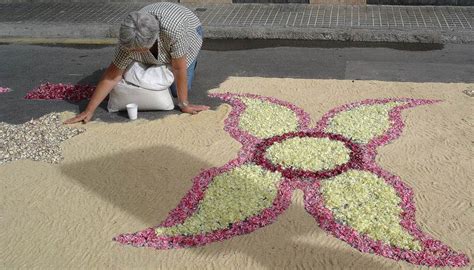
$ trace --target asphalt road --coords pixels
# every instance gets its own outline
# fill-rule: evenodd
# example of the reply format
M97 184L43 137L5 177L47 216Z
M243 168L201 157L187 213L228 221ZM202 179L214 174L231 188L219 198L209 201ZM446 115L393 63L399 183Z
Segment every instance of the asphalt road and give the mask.
M207 97L207 90L217 87L230 76L251 77L281 78L371 80L417 82L474 82L474 45L439 45L350 43L303 41L213 40L206 40L204 48L199 57L196 77L190 96L191 102L216 106L221 102ZM114 51L114 46L78 46L1 44L0 49L0 86L9 87L15 91L0 95L0 122L21 123L54 111L62 111L67 110L79 112L86 105L86 101L75 103L63 101L27 100L23 99L26 93L46 81L57 83L89 83L96 84L104 70L110 62ZM107 122L128 121L124 113L107 113L104 103L96 112L95 117ZM170 114L180 113L178 111L158 112L140 112L140 118L155 119Z

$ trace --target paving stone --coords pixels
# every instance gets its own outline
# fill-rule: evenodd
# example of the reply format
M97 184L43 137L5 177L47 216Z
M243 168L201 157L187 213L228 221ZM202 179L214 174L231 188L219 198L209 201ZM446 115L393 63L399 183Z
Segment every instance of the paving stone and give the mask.
M334 5L278 4L185 4L197 14L210 38L260 38L336 40L406 42L443 42L466 43L474 42L473 20L474 16L474 6L406 6L384 5ZM0 4L0 37L39 37L116 38L119 24L130 11L138 10L147 3L126 3L55 3L51 4L33 3Z
M422 29L430 28L434 29L467 30L472 30L474 8L470 7L396 6L352 6L330 5L273 5L237 4L235 5L208 5L208 8L202 8L196 12L204 25L217 26L290 26L294 27L363 28L391 29L395 28ZM125 15L132 11L140 9L143 5L138 3L116 4L91 3L86 5L82 3L57 3L48 5L35 3L37 4L0 4L0 22L19 23L29 22L94 23L116 24L120 22ZM199 8L194 4L194 9Z

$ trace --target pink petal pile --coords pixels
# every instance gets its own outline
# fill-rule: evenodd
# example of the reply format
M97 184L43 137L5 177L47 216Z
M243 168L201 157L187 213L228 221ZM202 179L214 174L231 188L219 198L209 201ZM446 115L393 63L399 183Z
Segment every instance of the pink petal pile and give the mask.
M56 84L47 82L48 83L41 84L38 88L34 89L28 93L25 97L25 99L31 99L54 100L67 100L75 102L80 101L84 99L90 99L96 87L92 85L66 84L60 83Z
M11 89L6 87L0 87L0 95L2 93L6 93L11 91Z

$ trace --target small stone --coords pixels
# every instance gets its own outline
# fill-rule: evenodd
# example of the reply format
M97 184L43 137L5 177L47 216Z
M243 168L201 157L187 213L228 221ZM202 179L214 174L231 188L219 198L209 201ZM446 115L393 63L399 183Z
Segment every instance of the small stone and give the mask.
M472 97L474 97L474 89L467 89L462 92L469 96Z

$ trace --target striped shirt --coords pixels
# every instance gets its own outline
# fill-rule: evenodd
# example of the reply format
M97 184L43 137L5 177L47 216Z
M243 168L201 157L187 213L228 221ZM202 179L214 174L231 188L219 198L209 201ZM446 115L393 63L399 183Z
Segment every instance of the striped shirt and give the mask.
M155 16L159 24L159 37L153 46L157 46L157 58L150 51L142 52L132 52L127 50L118 44L115 50L114 58L112 62L115 66L121 69L126 69L134 60L146 64L157 65L170 64L171 60L185 56L188 68L197 57L202 45L202 37L197 33L197 29L201 24L197 16L190 10L183 6L174 3L164 2L160 2L143 7L140 11L147 12Z

